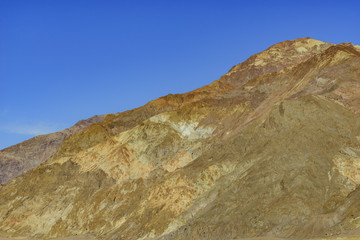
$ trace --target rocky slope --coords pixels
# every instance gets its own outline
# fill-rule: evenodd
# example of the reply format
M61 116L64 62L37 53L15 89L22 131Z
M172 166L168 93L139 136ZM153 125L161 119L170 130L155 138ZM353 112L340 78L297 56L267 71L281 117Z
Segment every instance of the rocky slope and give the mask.
M91 124L101 122L105 117L105 115L101 115L80 121L70 128L54 133L44 135L40 135L10 147L0 150L0 186L15 177L37 166L41 163L44 162L55 153L65 138L90 126Z
M197 239L286 238L294 239L360 236L360 206L359 202L360 192L360 47L347 43L336 45L306 38L279 43L235 66L226 74L212 84L185 94L169 95L153 101L140 108L114 115L107 115L103 121L93 124L65 139L54 155L41 165L10 181L0 191L0 229L4 236L44 239L59 238L88 234L98 239Z

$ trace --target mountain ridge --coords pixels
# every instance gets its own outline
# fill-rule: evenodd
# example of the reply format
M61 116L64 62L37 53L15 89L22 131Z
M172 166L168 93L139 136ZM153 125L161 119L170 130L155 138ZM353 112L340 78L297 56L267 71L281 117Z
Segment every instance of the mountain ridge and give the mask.
M114 116L107 114L100 117L95 116L89 119L89 123L79 128L75 125L68 129L75 129L70 131L66 130L66 129L56 133L52 133L51 135L46 135L47 137L38 136L10 147L0 150L0 172L4 173L0 177L0 184L4 184L13 178L37 166L41 163L45 161L54 154L57 149L67 137L86 128L93 123L101 122L105 117L107 115ZM220 86L217 80L215 82L185 94L173 94L151 101L145 105L151 108L158 108L157 113L163 99L163 104L168 104L168 110L178 106L179 101L193 101L197 98L205 97L207 95L211 94L211 89L215 84L215 90L212 94L216 96L216 95L233 87L224 83ZM287 46L288 44L305 41L310 41L310 46L328 45L330 43L326 43L308 38L302 38L294 40L282 42L274 45L264 51L268 51L275 47L283 45ZM26 157L22 154L14 153L13 148L25 146L27 152L34 152L34 156L30 157ZM243 63L234 66L232 69L245 64L250 65L252 64L252 58L256 57L259 54L255 54ZM178 96L184 96L183 99L177 99ZM220 81L224 82L228 81L220 78ZM226 75L232 72L231 68ZM45 152L46 152L45 156L40 156ZM82 120L78 122L86 121L87 120ZM94 121L90 119L97 119ZM38 140L37 138L43 138Z

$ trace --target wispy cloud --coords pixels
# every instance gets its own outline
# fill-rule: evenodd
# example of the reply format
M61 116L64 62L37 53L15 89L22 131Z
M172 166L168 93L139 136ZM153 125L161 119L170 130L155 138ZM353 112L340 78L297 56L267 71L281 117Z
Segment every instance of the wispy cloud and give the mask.
M33 136L45 134L54 132L59 131L59 129L55 127L48 124L40 123L36 123L38 124L12 124L0 125L0 131L6 132L9 133L24 135L29 135Z

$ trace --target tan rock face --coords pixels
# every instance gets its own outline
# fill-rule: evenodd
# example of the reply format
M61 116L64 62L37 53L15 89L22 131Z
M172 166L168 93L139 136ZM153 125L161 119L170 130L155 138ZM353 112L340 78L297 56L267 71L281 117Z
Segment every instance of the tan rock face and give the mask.
M209 85L185 94L169 95L155 100L140 108L114 115L107 115L105 119L67 138L48 161L9 182L0 189L0 229L6 237L20 237L46 239L86 235L101 239L233 239L260 237L264 239L295 238L350 237L359 233L357 229L360 225L359 185L360 181L360 135L359 100L360 58L359 47L349 44L335 45L305 38L277 44L234 67L220 79Z

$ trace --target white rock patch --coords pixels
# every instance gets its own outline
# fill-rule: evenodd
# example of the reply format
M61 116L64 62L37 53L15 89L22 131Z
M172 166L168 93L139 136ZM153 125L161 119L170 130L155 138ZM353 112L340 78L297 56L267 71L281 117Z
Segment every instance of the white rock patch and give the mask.
M316 78L317 85L318 84L324 84L329 81L328 80L328 79L323 78L319 77L321 78Z
M206 138L210 137L213 132L216 128L198 126L199 124L198 122L192 121L187 121L173 122L169 120L169 116L164 114L159 114L161 115L154 116L150 118L150 121L157 123L168 124L174 129L178 132L179 132L181 137L186 137L190 139L193 139Z
M309 51L304 47L299 47L295 49L297 50L296 51L300 53L304 53Z

